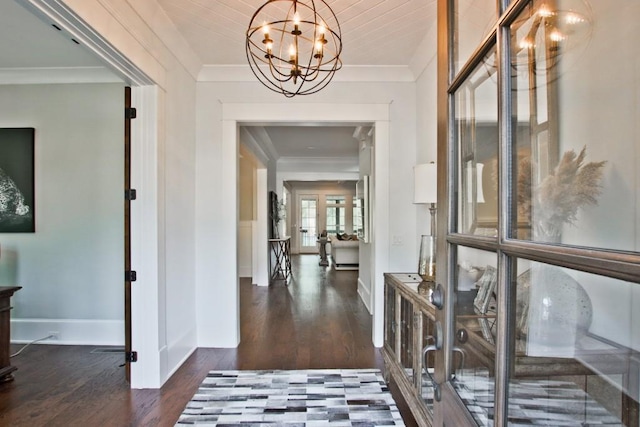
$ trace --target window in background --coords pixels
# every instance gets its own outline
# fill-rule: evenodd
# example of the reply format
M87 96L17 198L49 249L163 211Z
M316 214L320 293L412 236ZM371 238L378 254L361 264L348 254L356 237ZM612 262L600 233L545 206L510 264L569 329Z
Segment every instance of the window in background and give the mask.
M330 234L345 233L346 229L346 199L344 195L328 195L326 198L326 225L327 233Z
M363 231L363 210L361 202L362 201L355 196L353 198L353 232L358 235L362 235Z

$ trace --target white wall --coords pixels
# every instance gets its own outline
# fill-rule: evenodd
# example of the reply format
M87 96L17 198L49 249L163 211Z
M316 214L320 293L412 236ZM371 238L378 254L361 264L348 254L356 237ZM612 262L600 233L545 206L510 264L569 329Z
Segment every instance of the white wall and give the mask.
M423 60L426 65L416 81L417 97L417 141L416 145L415 164L423 164L437 161L437 71L436 48L436 30L435 25L428 33L420 47L420 51L424 56ZM427 205L414 205L416 209L416 225L417 231L412 242L414 249L414 262L412 271L417 271L419 246L421 235L430 233L430 213ZM412 192L414 185L412 182L411 188Z
M253 225L255 218L256 205L255 201L256 197L255 191L256 183L256 166L252 154L241 146L239 162L238 186L239 188L239 216L238 245L238 253L239 273L240 277L252 277L252 268L253 262L252 255Z
M559 70L561 82L559 86L560 126L560 154L572 148L578 153L584 145L588 148L586 162L607 160L603 168L602 193L598 198L598 206L588 206L579 211L576 224L564 226L562 237L563 243L600 247L636 252L640 249L640 195L639 189L640 151L640 59L636 41L640 36L640 25L635 17L640 14L640 2L627 0L615 4L617 8L612 8L605 2L592 2L593 21L590 35L561 59ZM640 285L582 273L573 275L585 288L590 296L594 310L591 332L640 351L640 317L637 307L640 300Z
M24 287L13 297L12 328L12 341L25 342L44 337L51 331L60 331L58 343L110 345L124 345L124 212L123 208L124 144L124 84L0 85L0 127L35 127L35 205L36 233L0 233L0 280L2 285L16 285Z
M158 164L164 172L164 189L160 192L164 205L165 218L163 222L166 239L161 248L160 265L166 268L166 284L159 289L166 289L166 301L161 301L166 311L166 320L160 324L166 324L166 347L162 349L166 357L166 376L176 369L196 346L197 325L193 309L196 297L195 282L195 137L195 89L193 77L182 67L174 61L168 61L169 66L167 83L161 103L166 116L161 124L164 137L163 151L164 155L164 164Z
M253 272L252 267L253 263L252 254L253 250L252 246L253 236L253 225L254 221L239 221L238 238L238 263L239 277L244 277L248 278L252 277Z

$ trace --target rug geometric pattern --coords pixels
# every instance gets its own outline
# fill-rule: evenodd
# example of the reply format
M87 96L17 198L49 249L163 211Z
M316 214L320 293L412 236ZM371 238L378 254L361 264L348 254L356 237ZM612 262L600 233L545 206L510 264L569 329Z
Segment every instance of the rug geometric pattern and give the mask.
M211 371L207 376L177 422L176 426L256 427L263 426L311 427L316 426L355 426L359 427L380 426L405 426L380 371L376 369L330 369L326 370L223 371Z

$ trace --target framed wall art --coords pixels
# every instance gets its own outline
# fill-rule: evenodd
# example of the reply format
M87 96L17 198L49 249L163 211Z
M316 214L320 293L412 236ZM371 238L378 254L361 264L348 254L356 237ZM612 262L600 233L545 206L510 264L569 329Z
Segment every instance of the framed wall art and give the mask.
M0 128L0 233L19 232L35 232L35 199L34 176L34 160L35 128Z

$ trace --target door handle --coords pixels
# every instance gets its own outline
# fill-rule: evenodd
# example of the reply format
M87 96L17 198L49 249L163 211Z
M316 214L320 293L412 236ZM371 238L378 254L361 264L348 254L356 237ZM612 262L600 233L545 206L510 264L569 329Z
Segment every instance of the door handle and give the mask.
M425 346L422 353L423 357L423 369L429 380L433 388L434 392L434 399L439 402L441 399L441 392L440 385L436 381L432 374L429 372L429 368L427 364L427 357L429 352L439 350L435 344Z
M429 370L427 362L427 357L429 352L434 351L440 350L442 347L442 335L443 337L441 322L435 322L434 335L430 335L424 338L428 342L433 340L433 344L425 346L422 351L423 365L423 369L428 378L431 383L434 390L434 399L439 402L441 398L441 390L440 386L435 379Z
M459 353L461 357L459 366L458 370L460 370L460 371L464 369L465 361L466 356L464 351L462 348L455 346L451 349L454 353L457 352ZM453 376L455 379L455 373L454 371Z
M434 351L438 350L436 346L437 345L427 345L429 346L425 346L422 352L424 370L429 379L433 386L437 386L437 384L435 380L429 371L428 366L427 360L427 356L430 351Z

